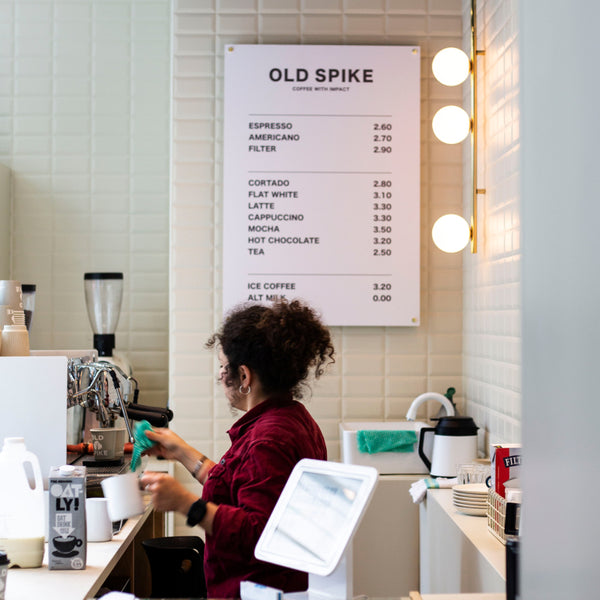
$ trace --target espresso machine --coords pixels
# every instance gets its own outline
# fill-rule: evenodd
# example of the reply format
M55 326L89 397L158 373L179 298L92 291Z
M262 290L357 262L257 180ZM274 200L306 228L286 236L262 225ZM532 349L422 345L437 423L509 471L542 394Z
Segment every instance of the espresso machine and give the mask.
M67 408L78 407L87 409L94 413L100 427L106 428L113 427L117 418L123 418L130 442L133 442L131 421L138 420L148 420L152 426L167 427L173 417L173 413L170 409L139 404L138 399L139 390L137 381L132 376L128 376L117 366L101 360L96 361L83 358L69 358L67 365Z
M131 460L124 457L132 452L134 440L132 421L145 420L154 426L167 427L174 415L170 409L142 405L137 402L138 390L137 380L125 373L116 365L100 359L84 358L68 358L67 369L67 437L71 436L71 443L66 444L69 464L82 464L88 468L86 489L96 491L105 477L125 472ZM99 459L95 456L94 444L88 442L91 427L106 429L120 426L122 420L126 430L126 440L122 455L111 460ZM74 422L68 415L77 415L81 417ZM69 423L76 423L74 427L69 431ZM77 441L72 440L75 434Z
M132 376L132 369L125 358L115 352L115 333L119 318L123 294L123 273L107 272L84 273L84 288L87 311L93 331L93 345L97 356L73 357L68 359L68 392L67 401L69 430L68 443L72 446L80 445L84 453L87 449L88 432L92 427L111 428L121 425L121 419L126 430L129 444L134 442L131 421L136 420L148 420L151 425L166 427L174 415L171 410L138 404L139 389L137 380Z

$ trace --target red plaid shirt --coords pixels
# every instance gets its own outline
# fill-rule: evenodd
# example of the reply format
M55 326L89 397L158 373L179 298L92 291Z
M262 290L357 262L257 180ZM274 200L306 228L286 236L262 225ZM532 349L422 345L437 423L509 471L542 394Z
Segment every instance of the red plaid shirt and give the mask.
M206 536L204 564L208 596L215 598L240 598L239 584L243 579L282 589L286 592L305 590L308 586L308 574L257 560L254 556L254 549L270 515L295 464L303 458L327 460L326 446L320 429L303 404L293 400L291 396L280 398L270 398L252 409L237 421L228 432L232 444L219 463L213 467L204 486L202 499L219 504L213 526L213 534Z

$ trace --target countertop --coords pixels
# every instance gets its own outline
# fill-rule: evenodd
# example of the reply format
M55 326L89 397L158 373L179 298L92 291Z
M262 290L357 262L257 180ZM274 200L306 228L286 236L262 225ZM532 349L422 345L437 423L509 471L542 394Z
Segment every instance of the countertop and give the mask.
M414 593L410 597L402 600L506 600L506 595L503 593L474 593L452 594L432 594L414 595Z
M6 600L31 600L35 598L44 598L44 600L80 600L93 597L102 587L105 581L132 543L152 513L152 508L149 504L142 516L127 521L122 529L110 542L96 543L88 543L86 568L82 570L48 570L47 549L44 558L43 567L36 569L9 569L7 579ZM437 503L452 521L479 550L484 559L504 578L504 546L487 531L486 519L460 514L453 508L451 490L428 490L428 501ZM505 593L473 593L421 594L412 591L406 600L505 600ZM405 600L398 598L393 600Z
M48 562L47 543L42 567L25 569L12 568L7 571L6 600L32 600L37 598L47 600L81 600L94 597L119 560L123 555L153 511L149 504L144 512L140 517L128 519L121 530L110 542L87 543L87 557L86 568L82 570L48 570Z

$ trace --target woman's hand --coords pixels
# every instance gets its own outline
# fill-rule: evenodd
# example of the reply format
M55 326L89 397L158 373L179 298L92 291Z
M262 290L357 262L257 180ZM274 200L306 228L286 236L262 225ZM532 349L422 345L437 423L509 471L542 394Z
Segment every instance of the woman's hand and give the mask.
M177 460L202 483L204 483L208 473L215 463L191 446L171 430L167 428L155 428L144 432L148 439L156 442L156 445L144 452L144 454L163 457L163 458ZM202 462L201 469L198 469L198 460Z
M162 512L173 511L177 511L186 516L191 506L199 498L188 490L180 483L171 476L165 473L151 472L145 472L140 479L143 489L151 493L152 503L155 509Z
M153 508L161 512L176 511L187 517L193 503L200 499L199 497L189 491L180 483L171 476L165 473L152 472L148 471L143 474L140 479L140 483L144 489L151 493ZM208 502L206 515L199 525L204 528L207 534L213 535L213 525L218 506L212 502Z
M145 452L145 454L156 456L160 456L166 459L173 459L181 461L186 452L190 447L185 441L171 430L167 428L157 428L159 427L144 431L147 438L157 444Z

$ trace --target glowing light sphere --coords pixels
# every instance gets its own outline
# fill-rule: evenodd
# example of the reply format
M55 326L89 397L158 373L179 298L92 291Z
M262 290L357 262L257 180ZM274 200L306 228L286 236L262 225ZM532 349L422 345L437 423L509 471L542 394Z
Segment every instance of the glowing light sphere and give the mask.
M432 62L432 70L435 78L444 85L449 86L455 86L464 82L470 74L471 66L469 57L461 49L450 47L439 51L435 56Z
M447 214L436 220L432 229L432 237L435 244L440 250L449 253L454 253L458 252L466 247L470 240L471 234L471 228L465 219L461 216L454 214Z
M448 144L455 144L464 140L469 134L471 125L471 121L469 116L465 110L458 106L450 105L439 109L434 116L432 121L432 125L434 133L439 140Z

